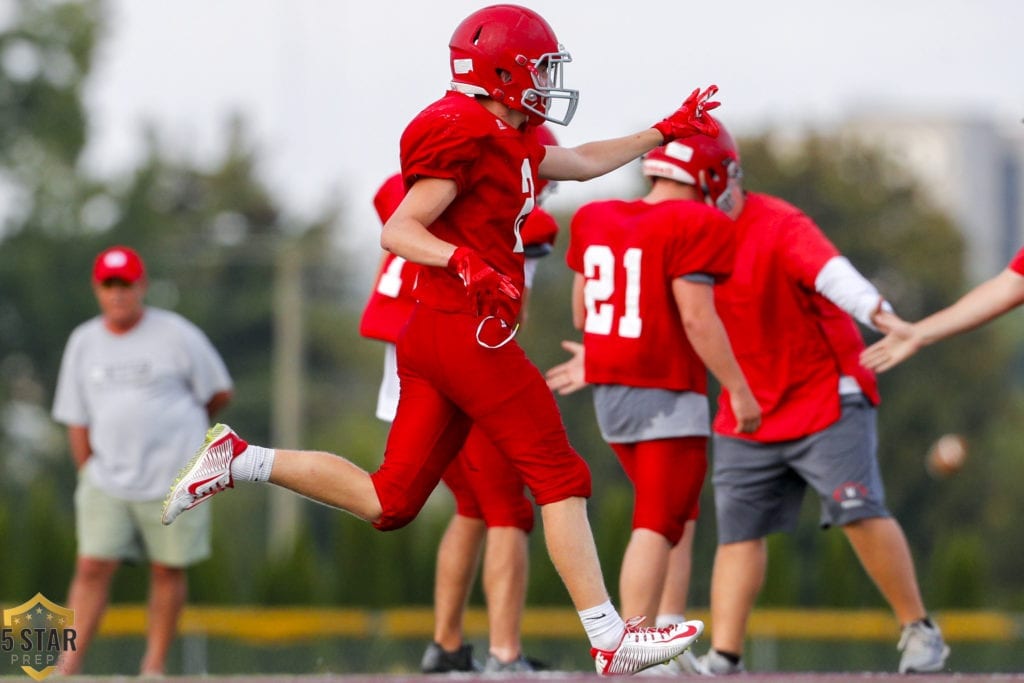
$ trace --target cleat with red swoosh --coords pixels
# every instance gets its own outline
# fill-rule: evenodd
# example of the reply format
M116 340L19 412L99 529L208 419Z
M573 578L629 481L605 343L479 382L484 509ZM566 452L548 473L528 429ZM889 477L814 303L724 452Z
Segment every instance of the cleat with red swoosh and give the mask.
M188 464L181 470L164 503L161 520L164 525L169 525L183 512L190 509L207 500L215 494L234 486L231 470L231 462L248 447L247 442L242 439L229 427L223 424L217 424L208 430L204 444L196 453Z
M591 654L594 659L597 673L604 676L617 675L631 675L654 666L664 663L680 655L703 633L704 623L699 620L691 620L661 628L644 628L639 626L645 617L633 617L626 622L625 632L617 648L613 650L602 650L592 647Z

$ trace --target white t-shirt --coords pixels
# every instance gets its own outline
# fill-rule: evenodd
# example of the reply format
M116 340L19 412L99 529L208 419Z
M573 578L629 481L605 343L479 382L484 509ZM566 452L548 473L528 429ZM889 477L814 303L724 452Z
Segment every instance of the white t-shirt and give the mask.
M112 495L134 501L163 499L179 470L203 442L208 423L206 405L215 393L231 389L232 382L223 360L200 329L177 313L148 307L139 323L125 334L112 334L98 316L78 326L72 333L64 350L52 412L54 419L63 424L88 427L92 454L85 467L85 475Z

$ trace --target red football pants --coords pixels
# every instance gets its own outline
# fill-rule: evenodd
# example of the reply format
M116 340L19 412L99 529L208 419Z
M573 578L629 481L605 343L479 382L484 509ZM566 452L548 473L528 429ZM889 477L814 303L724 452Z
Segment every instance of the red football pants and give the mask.
M699 498L707 468L707 437L680 437L631 443L610 443L634 489L633 529L646 528L661 534L674 546L681 538L687 521L697 519L699 512Z
M477 317L468 314L440 312L418 304L396 345L401 392L396 417L391 427L381 467L371 476L384 512L375 527L386 530L400 528L413 520L465 441L473 424L511 462L536 501L541 506L571 497L590 497L591 483L588 465L570 446L554 397L541 374L514 340L498 349L486 349L476 342Z
M529 533L534 525L534 511L532 503L526 495L523 480L511 462L484 437L479 428L472 428L460 453L449 465L441 479L454 495L457 513L464 517L483 520L487 528L498 527L514 527Z

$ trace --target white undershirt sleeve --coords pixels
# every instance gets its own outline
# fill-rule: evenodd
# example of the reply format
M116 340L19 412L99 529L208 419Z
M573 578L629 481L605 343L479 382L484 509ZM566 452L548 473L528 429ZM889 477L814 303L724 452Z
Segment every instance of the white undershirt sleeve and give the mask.
M882 301L883 310L892 311L891 306L882 297L875 286L859 273L846 257L834 256L822 267L815 279L815 290L824 296L860 322L872 329L876 329L870 318Z

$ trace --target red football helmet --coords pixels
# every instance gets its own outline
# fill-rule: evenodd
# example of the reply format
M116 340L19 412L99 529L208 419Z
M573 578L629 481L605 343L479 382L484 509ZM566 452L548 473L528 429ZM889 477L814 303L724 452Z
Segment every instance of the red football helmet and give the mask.
M731 213L737 202L737 195L740 191L739 182L742 177L742 170L737 146L726 128L720 124L720 133L715 139L701 134L679 139L650 151L643 159L642 170L645 176L662 177L698 187L707 201L727 213Z
M546 120L566 126L575 114L579 91L562 88L562 64L571 61L571 57L558 42L551 27L541 16L529 9L515 5L504 4L490 6L475 12L461 22L452 35L449 46L453 89L467 94L486 95L513 109L527 114L531 124L538 124ZM555 101L563 105L559 114L550 111Z

